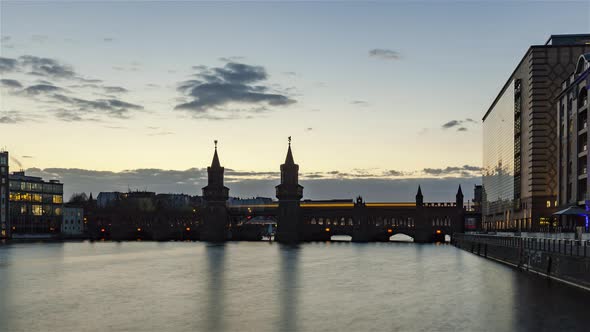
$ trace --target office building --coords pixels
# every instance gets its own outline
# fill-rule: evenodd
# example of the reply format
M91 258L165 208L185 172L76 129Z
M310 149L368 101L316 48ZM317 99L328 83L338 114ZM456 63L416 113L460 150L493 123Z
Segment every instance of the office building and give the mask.
M558 98L556 108L556 114L558 118L558 166L559 170L558 193L558 203L560 211L571 207L577 207L588 211L589 198L588 193L588 147L590 142L588 138L588 88L590 84L590 54L585 54L580 56L574 71L562 84L562 91ZM584 216L573 214L561 216L559 227L565 230L573 230L577 227L582 227L588 230L588 218Z
M61 232L62 236L67 237L74 237L82 235L84 232L84 210L82 207L67 205L63 206L63 217L61 225Z
M62 220L63 206L63 184L56 180L45 181L39 177L27 176L23 170L19 172L13 172L9 177L9 204L11 228L13 238L24 237L44 237L56 235L59 233Z
M544 45L531 45L522 59L510 76L483 117L483 200L482 205L483 227L489 230L538 231L551 222L557 208L558 170L558 158L557 119L555 111L556 98L561 93L561 84L575 69L579 56L590 51L590 34L582 35L552 35Z

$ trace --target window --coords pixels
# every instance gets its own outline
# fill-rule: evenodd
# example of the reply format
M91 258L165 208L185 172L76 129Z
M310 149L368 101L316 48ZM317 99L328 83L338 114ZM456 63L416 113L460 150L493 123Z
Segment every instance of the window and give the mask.
M53 195L53 203L56 204L62 204L63 202L63 196L59 195Z
M33 215L37 216L41 216L43 214L43 210L41 205L32 205L32 211Z

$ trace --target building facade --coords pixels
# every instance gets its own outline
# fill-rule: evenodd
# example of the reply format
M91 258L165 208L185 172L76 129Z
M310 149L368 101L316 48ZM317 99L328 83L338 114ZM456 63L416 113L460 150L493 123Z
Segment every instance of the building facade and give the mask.
M579 56L575 71L562 84L562 91L558 98L556 108L556 115L558 119L559 154L558 161L559 172L558 193L558 202L560 210L575 206L588 210L590 198L588 194L588 148L590 142L588 136L588 89L590 85L590 53ZM562 216L558 227L573 231L575 227L584 227L588 232L588 217L572 215L570 216Z
M13 238L32 234L49 236L58 234L60 230L61 226L63 211L63 184L56 180L44 181L41 177L26 176L23 170L19 172L14 172L9 177L9 205L11 229Z
M538 231L547 226L552 220L552 214L557 210L558 168L558 160L557 118L555 112L555 101L561 90L561 84L574 70L579 56L590 51L590 35L554 35L543 45L530 46L524 56L483 117L483 200L482 204L483 226L486 230Z
M9 217L9 159L8 152L4 151L0 151L0 239L9 239L11 234L11 229Z
M73 237L80 236L85 232L84 225L84 210L82 207L70 206L63 206L63 216L61 226L61 232L62 236L69 237L67 236Z

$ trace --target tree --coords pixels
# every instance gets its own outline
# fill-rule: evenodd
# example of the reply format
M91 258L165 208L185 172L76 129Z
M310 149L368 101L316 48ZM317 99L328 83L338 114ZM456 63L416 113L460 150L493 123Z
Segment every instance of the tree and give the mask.
M70 197L69 203L78 204L86 203L88 200L86 193L82 192L84 193L76 193L72 194L71 199Z

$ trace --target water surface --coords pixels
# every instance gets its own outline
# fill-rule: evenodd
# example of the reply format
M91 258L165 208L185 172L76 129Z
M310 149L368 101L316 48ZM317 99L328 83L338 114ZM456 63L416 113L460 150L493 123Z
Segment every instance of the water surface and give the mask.
M566 286L481 258L448 245L419 245L411 243L312 243L293 247L267 243L242 242L217 245L195 242L96 242L54 243L0 245L0 330L6 331L345 331L441 331L586 330L590 293Z

